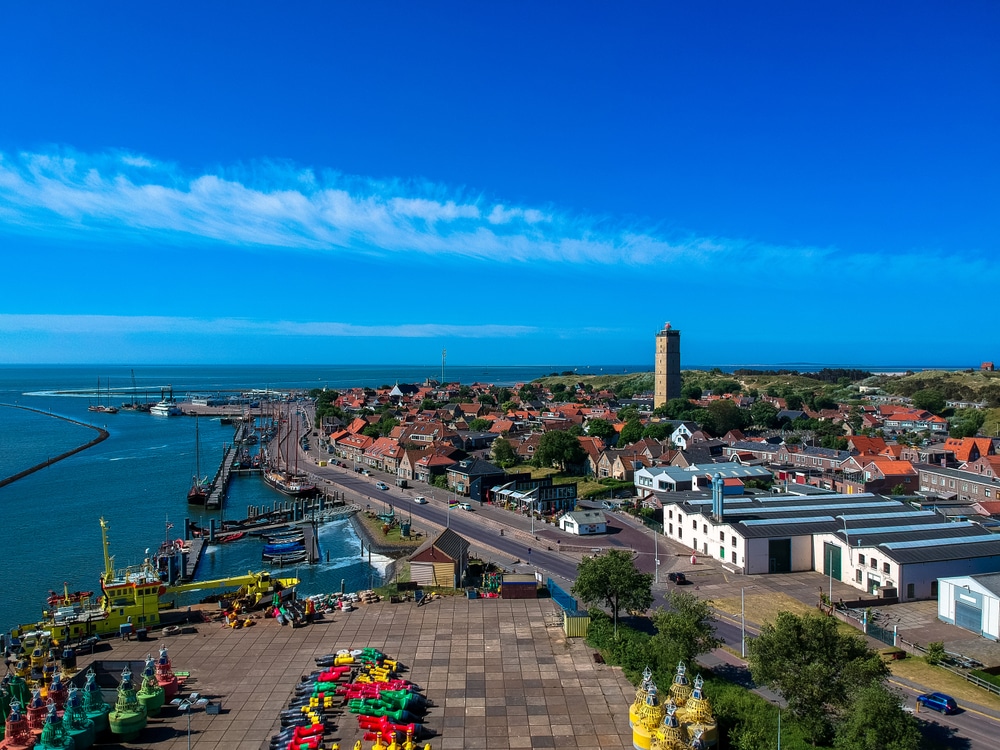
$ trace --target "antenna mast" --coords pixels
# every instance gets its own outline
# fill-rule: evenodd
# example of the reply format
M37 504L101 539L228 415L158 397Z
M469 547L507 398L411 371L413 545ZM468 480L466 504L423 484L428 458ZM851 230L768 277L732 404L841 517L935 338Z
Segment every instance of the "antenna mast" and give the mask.
M446 348L442 348L441 379L443 385L445 382L445 375L446 355L447 353Z

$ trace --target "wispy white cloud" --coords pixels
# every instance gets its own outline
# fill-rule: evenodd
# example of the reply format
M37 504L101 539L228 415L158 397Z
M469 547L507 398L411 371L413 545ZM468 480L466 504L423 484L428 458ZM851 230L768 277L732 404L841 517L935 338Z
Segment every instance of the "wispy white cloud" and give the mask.
M84 154L64 149L50 153L0 154L0 221L8 230L22 233L90 235L109 242L130 240L136 233L188 241L196 239L233 246L266 246L335 254L354 253L389 255L399 252L510 262L542 261L598 265L644 265L691 261L746 251L750 243L693 236L666 237L661 232L599 217L576 216L548 208L513 206L439 186L324 174L278 162L265 162L191 175L176 166L131 153ZM767 254L770 248L754 246L755 253Z
M300 336L314 338L445 338L494 339L513 338L541 333L541 329L532 326L502 325L403 324L399 325L360 325L338 322L267 321L236 318L205 319L186 317L146 316L19 314L0 314L0 333L14 334L41 333L48 335L84 335L111 336L156 334L229 336L249 335Z

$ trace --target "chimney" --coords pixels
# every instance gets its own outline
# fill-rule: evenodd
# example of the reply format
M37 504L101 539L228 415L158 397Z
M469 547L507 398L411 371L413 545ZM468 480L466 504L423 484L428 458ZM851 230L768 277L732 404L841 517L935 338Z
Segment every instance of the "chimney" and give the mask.
M722 522L724 517L723 498L723 480L720 473L716 473L712 478L712 512L713 520L718 523Z

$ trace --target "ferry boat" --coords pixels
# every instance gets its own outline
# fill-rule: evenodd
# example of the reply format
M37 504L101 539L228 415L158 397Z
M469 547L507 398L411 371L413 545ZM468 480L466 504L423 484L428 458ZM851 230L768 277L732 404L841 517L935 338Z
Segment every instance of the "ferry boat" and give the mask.
M116 570L109 549L108 535L109 523L100 518L105 569L100 576L100 598L86 598L68 603L59 602L44 612L41 622L22 625L11 632L12 643L42 633L53 640L63 643L96 635L103 636L118 635L125 628L148 628L160 625L160 612L171 608L172 604L160 601L162 597L201 589L226 588L239 588L235 595L249 608L270 600L274 593L286 595L294 591L299 582L297 578L274 578L266 571L226 578L168 586L160 577L160 573L148 557L139 565Z
M149 410L150 414L158 416L177 416L182 415L182 411L175 400L163 400L151 406Z

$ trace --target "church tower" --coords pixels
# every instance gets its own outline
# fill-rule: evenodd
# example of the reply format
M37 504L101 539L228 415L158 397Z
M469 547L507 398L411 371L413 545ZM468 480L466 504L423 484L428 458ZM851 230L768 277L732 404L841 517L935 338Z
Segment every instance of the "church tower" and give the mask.
M654 408L663 405L669 400L681 397L680 346L680 331L673 329L668 321L661 331L656 334L655 372L654 381Z

